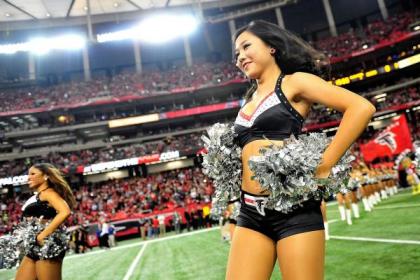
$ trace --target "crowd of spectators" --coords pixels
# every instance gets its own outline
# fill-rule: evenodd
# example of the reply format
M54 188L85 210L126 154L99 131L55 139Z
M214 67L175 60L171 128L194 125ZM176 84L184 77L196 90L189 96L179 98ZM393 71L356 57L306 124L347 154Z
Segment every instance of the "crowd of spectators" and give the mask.
M161 139L148 142L117 146L109 145L105 147L96 149L91 149L69 152L51 152L47 155L10 161L5 161L0 164L0 178L20 175L24 174L31 165L36 162L50 162L62 169L67 168L76 167L80 165L86 166L97 163L136 157L172 151L181 151L194 153L204 146L200 138L204 131L194 133L167 137ZM388 92L384 95L367 97L376 107L378 112L389 109L395 106L406 104L410 102L420 100L420 84ZM306 120L305 126L341 120L343 114L325 106L315 105ZM378 87L373 90L378 90Z
M211 181L203 174L201 169L197 167L179 169L151 175L143 178L137 177L119 179L115 179L103 182L86 184L73 191L77 204L69 221L69 225L82 225L88 223L94 223L101 219L110 220L121 219L133 217L139 214L146 213L157 210L174 209L178 207L187 207L192 204L209 203L214 189ZM0 234L10 231L12 227L17 224L21 215L21 208L29 194L18 193L9 198L6 194L1 196L0 209Z
M378 112L388 109L392 109L392 107L405 104L414 101L420 100L420 85L419 84L407 87L396 90L386 93L378 98L378 96L373 96L367 97L366 95L367 93L360 94L368 98L376 108ZM336 111L332 109L328 108L324 106L314 106L310 112L306 120L305 125L310 125L318 123L324 123L338 120L342 118L342 113Z
M399 38L405 34L409 33L408 26L416 20L415 12L405 12L398 14L390 15L387 20L377 20L368 24L367 26L362 29L358 30L351 28L346 32L333 37L324 38L311 43L315 46L314 47L324 52L324 54L331 58L343 57L351 54L352 52L361 51L375 45L391 42Z
M52 152L44 156L39 156L31 158L19 159L11 161L5 161L0 163L0 178L25 174L31 165L37 162L49 162L61 169L75 167L80 165L87 166L92 164L111 161L162 153L172 151L181 151L194 154L203 147L201 136L204 132L198 132L196 133L167 137L161 140L143 143L139 143L122 146L109 146L97 149L89 149L64 153L56 152Z
M0 101L2 105L3 112L37 108L49 108L62 105L74 104L106 98L126 96L136 96L143 97L161 94L167 94L179 90L187 91L192 87L197 88L215 86L222 84L229 81L244 77L232 63L221 62L219 63L210 63L196 64L190 67L176 67L168 71L149 71L141 74L133 73L122 73L111 78L102 78L94 79L88 82L78 82L62 83L57 85L44 87L40 86L34 86L27 88L10 89L0 90Z
M242 79L242 75L232 62L220 62L218 63L198 63L190 67L174 67L166 71L145 71L141 74L126 72L121 73L109 78L98 78L88 82L69 82L47 87L37 86L26 88L16 88L5 90L0 90L0 101L2 105L3 111L13 111L43 107L47 108L67 104L84 102L107 97L136 96L141 97L174 92L195 88L215 86L231 80ZM415 21L415 12L391 15L387 20L380 20L370 23L361 30L352 30L334 37L324 38L312 43L316 47L331 57L342 57L356 51L397 38L408 32L408 25Z

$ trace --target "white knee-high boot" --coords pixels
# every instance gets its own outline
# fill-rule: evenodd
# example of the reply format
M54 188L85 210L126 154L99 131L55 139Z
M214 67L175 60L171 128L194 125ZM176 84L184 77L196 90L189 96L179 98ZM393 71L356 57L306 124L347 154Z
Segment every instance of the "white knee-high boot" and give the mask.
M364 208L364 210L367 212L371 212L371 209L370 204L368 200L368 198L364 197L363 196L362 201Z
M376 204L376 200L374 195L370 195L369 198L369 200L368 200L370 204L370 208L373 209L374 205Z
M346 209L346 220L348 225L352 225L352 222L351 209Z
M352 203L352 207L353 213L355 218L359 218L360 217L359 208L358 204L356 203Z
M325 223L324 221L325 236L325 240L329 240L330 239L329 230L328 221L326 221Z
M379 192L376 192L374 193L377 203L380 202L381 202L381 198Z
M345 221L346 217L345 211L345 207L343 205L339 205L338 207L340 215L341 220L344 221Z

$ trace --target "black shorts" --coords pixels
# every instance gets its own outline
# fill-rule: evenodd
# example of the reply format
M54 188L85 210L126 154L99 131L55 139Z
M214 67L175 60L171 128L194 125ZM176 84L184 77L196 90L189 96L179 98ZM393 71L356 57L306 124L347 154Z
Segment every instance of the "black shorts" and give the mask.
M62 261L64 259L66 251L63 251L56 257L48 259L42 259L45 260L51 260ZM34 261L39 261L40 259L40 257L36 254L30 251L26 256Z
M235 219L229 218L228 220L230 224L235 224L236 225L237 224L237 220Z
M254 230L263 234L270 238L276 242L282 239L296 234L319 230L324 230L324 225L320 206L322 202L314 200L304 201L302 206L286 214L278 211L266 209L260 206L254 206L252 202L253 198L260 201L266 199L267 196L259 196L243 192L241 202L240 212L237 219L237 226Z

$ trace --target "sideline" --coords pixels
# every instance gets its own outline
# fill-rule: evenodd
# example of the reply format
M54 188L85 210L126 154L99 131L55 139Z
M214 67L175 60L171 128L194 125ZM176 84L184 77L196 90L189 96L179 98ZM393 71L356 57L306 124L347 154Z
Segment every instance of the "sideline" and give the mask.
M123 279L124 280L129 280L129 279L133 273L140 260L140 259L144 252L148 244L149 243L145 243L142 247L140 251L139 252L136 257L131 264L128 270Z

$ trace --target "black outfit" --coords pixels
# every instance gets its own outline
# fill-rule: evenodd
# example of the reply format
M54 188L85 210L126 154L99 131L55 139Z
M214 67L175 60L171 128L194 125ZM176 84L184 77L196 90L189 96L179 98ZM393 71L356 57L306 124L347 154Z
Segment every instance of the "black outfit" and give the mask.
M51 220L57 215L56 211L53 207L49 206L47 201L41 201L39 197L40 192L29 198L25 203L22 208L23 213L22 214L22 218L31 218L29 217L38 218L43 217L43 219ZM30 258L35 261L41 260L35 253L30 251L26 256ZM61 254L53 259L63 259L65 255L65 250Z
M295 234L324 229L323 221L320 207L321 201L310 200L302 203L302 206L294 210L290 213L286 214L273 210L265 209L265 205L267 200L267 196L263 196L251 194L242 191L241 204L241 208L237 221L237 225L257 231L267 236L276 242L281 239ZM274 140L283 140L293 135L297 136L300 134L304 120L302 116L294 109L282 91L281 86L284 75L280 74L276 84L275 91L263 99L251 115L246 115L241 109L235 121L236 142L243 148L247 144L255 140L265 139Z
M41 216L45 219L53 219L56 215L56 211L53 207L49 206L47 201L41 201L39 198L39 193L34 195L26 201L22 208L23 213L22 214L23 217L33 217L40 218Z
M262 209L258 206L259 202L266 200L267 196L259 196L247 193L242 190L242 195L240 212L237 221L237 225L243 227L251 229L261 233L267 236L276 242L289 236L301 233L318 230L323 230L324 228L322 215L320 207L321 205L321 201L309 200L302 203L302 207L300 207L287 214L278 211L267 209Z
M281 89L281 85L284 75L282 74L277 81L275 91L265 97L260 103L252 115L250 117L240 110L239 114L235 121L235 133L237 133L236 141L242 148L247 144L255 140L264 139L266 138L272 140L283 140L291 136L292 134L296 136L300 134L304 120L302 116L294 109L284 94Z

